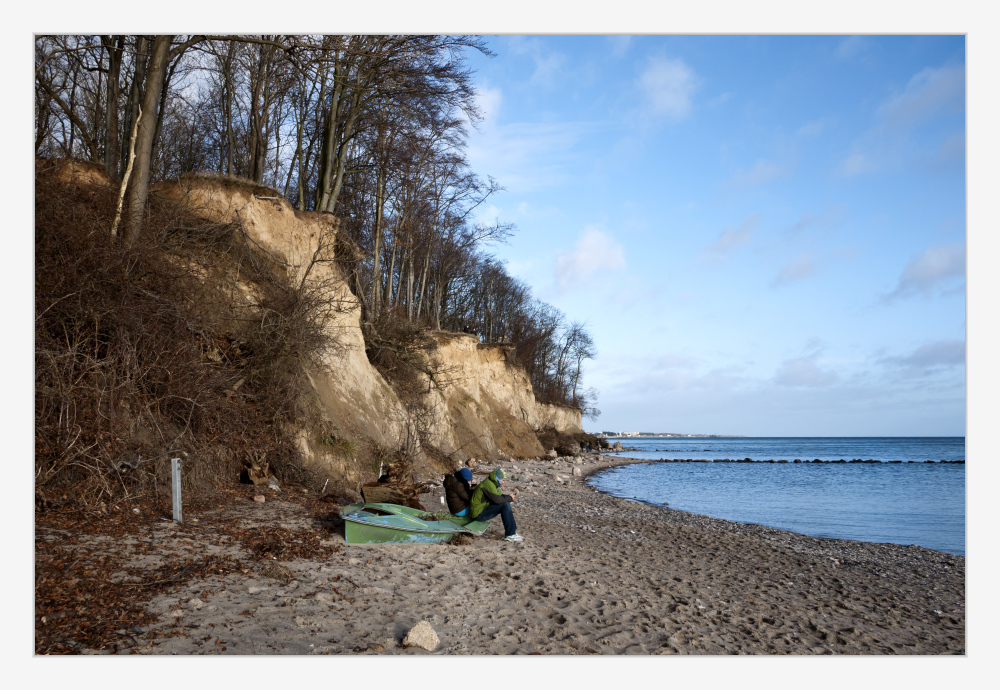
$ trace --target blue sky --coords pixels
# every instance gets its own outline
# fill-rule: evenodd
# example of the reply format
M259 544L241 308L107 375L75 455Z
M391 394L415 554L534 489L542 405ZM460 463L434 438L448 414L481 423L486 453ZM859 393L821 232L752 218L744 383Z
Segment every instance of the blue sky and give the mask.
M589 366L585 382L599 389L601 417L584 428L754 435L963 435L965 431L965 38L958 36L490 36L495 58L473 57L485 120L469 139L472 167L507 187L481 215L517 223L516 237L495 251L537 296L589 325L600 354Z

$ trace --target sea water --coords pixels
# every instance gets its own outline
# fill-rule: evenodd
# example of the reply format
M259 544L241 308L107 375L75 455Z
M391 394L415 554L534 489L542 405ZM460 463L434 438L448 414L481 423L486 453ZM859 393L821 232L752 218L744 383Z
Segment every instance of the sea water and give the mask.
M624 466L595 475L588 482L600 491L622 497L732 521L764 525L818 537L917 545L965 556L965 464L951 464L965 459L965 438L699 438L637 437L620 439L624 446L641 449L617 454L622 457L661 460L741 460L751 457L752 463L719 462L647 463ZM877 461L873 463L850 463L855 459Z

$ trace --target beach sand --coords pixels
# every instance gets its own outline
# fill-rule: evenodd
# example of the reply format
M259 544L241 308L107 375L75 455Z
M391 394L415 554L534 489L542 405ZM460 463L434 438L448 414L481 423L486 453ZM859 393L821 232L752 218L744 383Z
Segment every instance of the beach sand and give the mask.
M570 460L505 462L508 473L528 476L503 487L518 494L513 508L524 543L504 542L499 516L483 538L462 538L460 544L346 545L334 504L269 492L263 505L245 499L218 511L196 514L183 525L151 521L136 535L89 543L92 555L104 550L127 567L151 569L170 558L216 556L240 560L241 570L183 581L145 603L158 622L119 629L117 638L98 649L78 645L74 651L87 653L208 654L965 654L965 558L919 547L814 538L760 526L735 523L605 496L585 485L587 474L630 462L616 457L589 455L580 465ZM266 556L253 558L241 542L212 533L222 519L242 527L279 526L290 541L322 538L322 556L281 561ZM435 651L400 646L408 630L421 621L428 621L441 642ZM439 491L422 497L428 509L440 510ZM279 563L289 569L290 579L267 577ZM115 576L123 587L138 579L123 568Z

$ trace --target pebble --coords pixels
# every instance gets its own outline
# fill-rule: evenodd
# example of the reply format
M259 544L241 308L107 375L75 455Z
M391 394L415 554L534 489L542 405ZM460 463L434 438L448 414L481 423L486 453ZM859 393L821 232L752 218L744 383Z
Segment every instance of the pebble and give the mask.
M266 500L265 496L261 495L255 495L253 499L255 501L254 502L263 504Z

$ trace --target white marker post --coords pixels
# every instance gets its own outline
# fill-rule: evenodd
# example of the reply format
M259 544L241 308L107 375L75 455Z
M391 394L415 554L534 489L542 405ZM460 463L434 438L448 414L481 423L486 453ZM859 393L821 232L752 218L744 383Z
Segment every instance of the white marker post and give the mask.
M173 522L182 523L182 508L181 485L180 458L172 458L171 463L172 487L173 515Z

